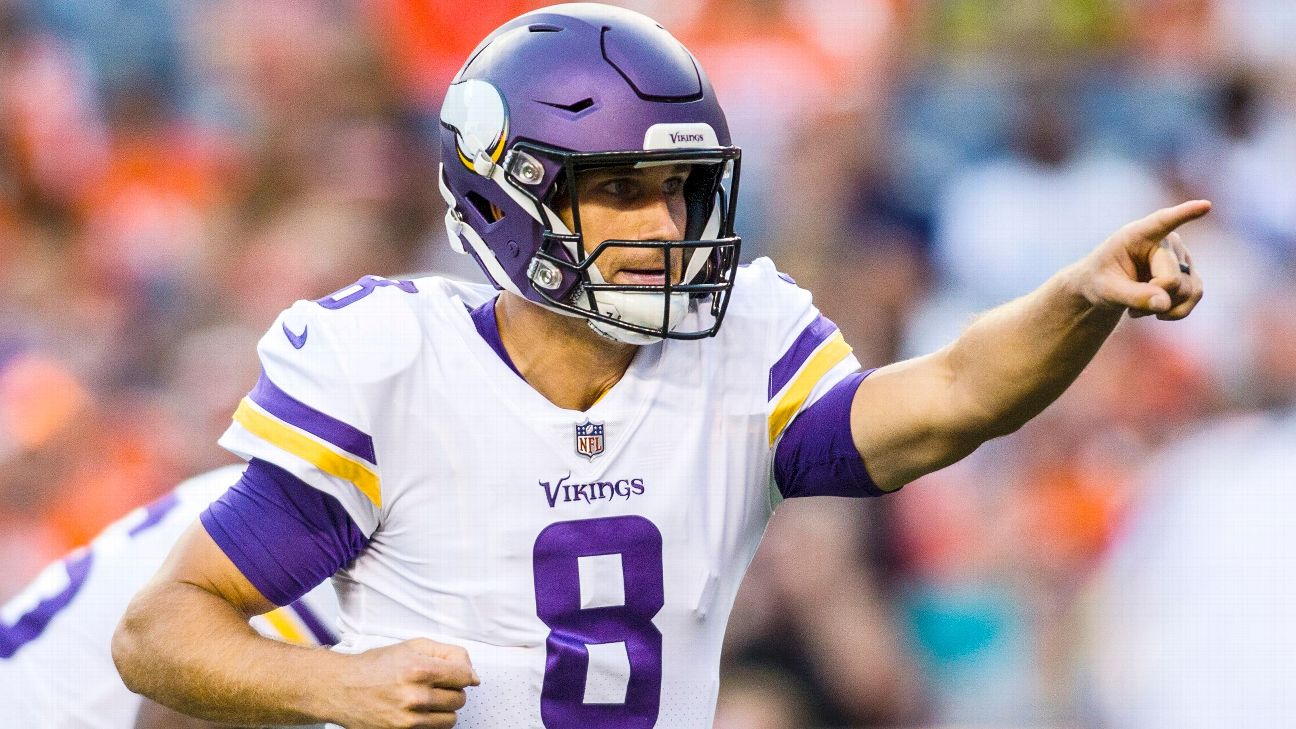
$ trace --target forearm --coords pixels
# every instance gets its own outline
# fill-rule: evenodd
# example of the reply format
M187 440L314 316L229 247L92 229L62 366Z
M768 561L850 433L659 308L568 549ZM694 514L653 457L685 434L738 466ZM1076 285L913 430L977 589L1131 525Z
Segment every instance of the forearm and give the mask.
M1059 272L1032 293L994 309L978 318L944 353L950 383L954 425L982 435L980 441L1015 431L1059 397L1084 369L1119 322L1125 308L1114 306L1094 306L1083 293L1075 265Z
M851 434L873 481L881 489L887 492L964 458L989 439L1011 433L1040 412L1073 382L1118 323L1124 308L1095 306L1071 283L1074 269L1064 269L1034 292L989 311L974 321L956 341L935 353L882 368L861 383L851 407Z
M262 637L249 627L246 616L221 598L189 583L154 581L133 600L115 634L112 647L114 660L128 688L167 706L210 721L239 725L304 724L331 720L333 711L325 703L338 692L330 687L329 677L338 675L337 663L346 657L325 650L296 647Z
M1210 211L1209 202L1193 201L1160 210L1122 227L1083 259L1057 273L1034 292L982 315L952 344L935 353L882 368L861 383L853 398L850 419L853 439L875 485L889 491L965 457L986 440L1015 431L1055 400L1083 371L1127 310L1168 320L1185 318L1203 295L1199 277L1192 271L1191 258L1174 229Z
M148 699L142 699L133 729L229 729L234 725L210 722L181 714Z

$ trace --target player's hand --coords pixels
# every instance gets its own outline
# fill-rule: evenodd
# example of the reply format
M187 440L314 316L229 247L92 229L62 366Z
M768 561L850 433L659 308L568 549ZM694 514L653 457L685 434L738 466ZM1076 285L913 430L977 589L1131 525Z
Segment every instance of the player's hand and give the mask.
M467 653L462 647L440 643L426 639L413 639L393 645L374 649L347 657L346 675L341 677L344 689L337 697L337 717L332 720L348 729L442 729L453 726L456 720L455 713L466 704L465 688L480 684Z
M1141 219L1124 225L1077 265L1077 285L1082 295L1094 306L1105 308L1128 308L1132 317L1154 315L1163 320L1177 320L1186 317L1202 297L1203 285L1189 252L1175 229L1208 213L1212 205L1207 201L1195 200L1159 210Z

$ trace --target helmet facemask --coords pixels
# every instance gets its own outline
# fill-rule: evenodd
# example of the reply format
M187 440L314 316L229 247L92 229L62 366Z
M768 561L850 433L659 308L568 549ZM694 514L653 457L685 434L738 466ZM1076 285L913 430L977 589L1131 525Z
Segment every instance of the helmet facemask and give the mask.
M630 344L646 344L665 339L696 339L715 335L724 316L736 272L741 240L732 233L740 158L737 148L678 149L600 153L569 153L519 141L510 160L542 157L556 164L560 177L534 206L543 229L542 242L528 272L531 284L551 309L588 319L592 329L605 337ZM691 167L683 187L687 216L682 240L586 240L581 227L581 203L575 182L581 173L598 168L682 164ZM650 249L660 254L665 277L661 286L607 282L598 266L600 258L613 249ZM678 328L689 312L703 305L708 307L698 327L682 330ZM569 204L573 225L571 231L554 210ZM676 281L671 258L682 258L681 277ZM519 165L505 163L505 183Z

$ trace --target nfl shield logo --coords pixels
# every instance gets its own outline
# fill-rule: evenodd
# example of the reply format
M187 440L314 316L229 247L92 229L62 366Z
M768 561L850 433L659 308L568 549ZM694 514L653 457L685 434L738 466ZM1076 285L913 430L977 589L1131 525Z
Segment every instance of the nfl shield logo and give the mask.
M576 424L575 429L576 452L590 460L604 452L604 423L591 423L588 419L582 424Z

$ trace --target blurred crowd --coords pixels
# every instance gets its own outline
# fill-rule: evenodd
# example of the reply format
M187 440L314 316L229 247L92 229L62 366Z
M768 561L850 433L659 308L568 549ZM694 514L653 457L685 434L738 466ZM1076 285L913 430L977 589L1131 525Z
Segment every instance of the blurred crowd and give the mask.
M675 32L707 68L744 156L739 222L746 258L771 254L841 327L867 367L940 348L978 313L1030 290L1125 222L1175 200L1209 197L1217 210L1184 232L1207 288L1200 308L1185 322L1126 321L1069 393L1026 428L883 500L795 500L779 506L731 620L718 729L966 724L992 727L1088 725L1085 593L1129 515L1138 510L1147 463L1184 435L1241 412L1289 407L1296 396L1296 184L1296 4L1274 0L628 0ZM296 299L320 297L362 276L427 270L477 277L472 264L446 247L435 180L437 115L443 89L476 42L502 21L544 2L416 0L0 0L0 600L18 590L45 562L86 541L103 525L190 475L233 460L214 443L258 373L254 343L278 311Z

